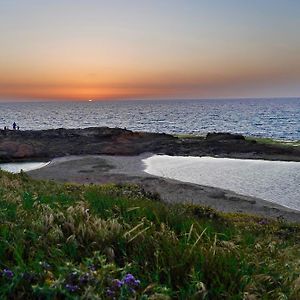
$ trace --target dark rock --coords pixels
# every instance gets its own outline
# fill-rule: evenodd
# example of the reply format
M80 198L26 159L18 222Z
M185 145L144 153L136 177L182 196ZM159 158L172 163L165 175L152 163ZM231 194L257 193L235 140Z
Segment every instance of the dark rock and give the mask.
M65 128L36 131L17 131L7 130L4 134L1 130L0 139L0 161L4 162L20 160L38 160L70 155L106 154L113 155L138 155L142 153L148 152L171 155L183 155L198 156L211 155L223 157L277 159L286 160L293 160L300 161L300 148L296 147L282 147L278 145L255 143L251 140L247 140L241 135L225 133L209 133L206 137L178 138L168 134L161 133L133 132L129 130L117 128L99 127L93 127L81 129L63 129Z
M243 135L237 134L228 133L220 132L216 132L218 133L212 132L214 133L208 133L206 136L206 140L213 141L218 141L235 140L245 140L245 137Z

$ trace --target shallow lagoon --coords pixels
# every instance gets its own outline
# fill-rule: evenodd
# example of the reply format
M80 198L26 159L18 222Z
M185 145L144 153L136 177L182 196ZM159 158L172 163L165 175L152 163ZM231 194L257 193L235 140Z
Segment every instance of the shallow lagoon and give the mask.
M221 188L231 190L240 194L256 197L283 205L290 208L300 210L300 162L267 161L263 160L237 159L202 157L188 157L159 155L155 155L144 160L146 167L145 171L150 174L182 181Z
M20 173L22 169L24 172L33 170L41 168L49 164L49 162L24 162L20 163L8 163L0 164L0 169L13 173Z

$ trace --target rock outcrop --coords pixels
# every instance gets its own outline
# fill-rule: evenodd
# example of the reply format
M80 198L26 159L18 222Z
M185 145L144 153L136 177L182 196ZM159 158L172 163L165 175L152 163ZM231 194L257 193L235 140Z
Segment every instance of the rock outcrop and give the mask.
M134 132L126 129L102 127L94 127L82 129L56 129L36 131L22 131L0 130L0 161L5 162L23 160L45 160L57 157L71 155L105 154L114 155L136 155L147 152L172 155L187 155L200 156L207 155L227 157L246 158L254 158L290 160L300 161L300 151L299 147L286 147L278 145L270 145L258 143L252 140L245 139L242 135L237 135L226 133L210 133L205 137L181 138L162 133Z

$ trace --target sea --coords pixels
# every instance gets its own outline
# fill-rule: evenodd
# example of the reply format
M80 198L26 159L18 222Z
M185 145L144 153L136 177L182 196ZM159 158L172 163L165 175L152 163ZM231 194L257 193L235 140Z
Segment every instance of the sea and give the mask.
M277 98L275 99L219 99L199 100L123 101L102 101L66 102L62 101L50 102L17 102L5 101L0 102L0 128L7 126L11 128L14 121L22 130L35 130L55 128L81 128L103 126L125 128L136 131L159 132L167 133L204 135L208 132L227 132L244 134L248 136L269 137L274 139L291 141L300 140L300 98Z

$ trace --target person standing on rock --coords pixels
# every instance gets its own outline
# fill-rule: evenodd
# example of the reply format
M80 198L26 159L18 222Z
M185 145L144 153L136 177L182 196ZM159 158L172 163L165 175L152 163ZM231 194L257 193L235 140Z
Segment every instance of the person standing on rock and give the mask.
M14 129L15 131L17 126L15 122L13 124L13 131Z

